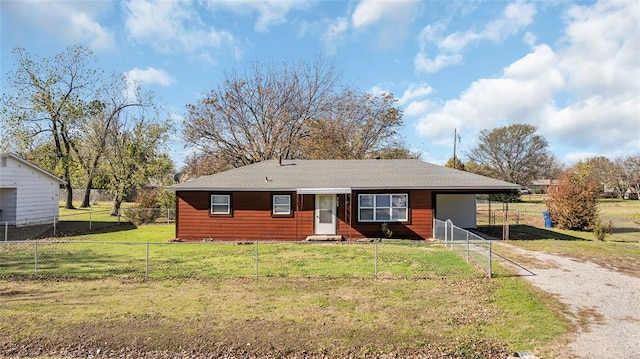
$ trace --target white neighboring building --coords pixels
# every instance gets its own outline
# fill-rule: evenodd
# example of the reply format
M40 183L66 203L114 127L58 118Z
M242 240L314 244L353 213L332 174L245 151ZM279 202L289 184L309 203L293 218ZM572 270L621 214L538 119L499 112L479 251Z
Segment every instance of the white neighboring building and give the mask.
M1 153L0 158L0 224L8 223L17 227L40 224L51 223L59 218L59 189L61 185L67 183L54 175L12 153Z

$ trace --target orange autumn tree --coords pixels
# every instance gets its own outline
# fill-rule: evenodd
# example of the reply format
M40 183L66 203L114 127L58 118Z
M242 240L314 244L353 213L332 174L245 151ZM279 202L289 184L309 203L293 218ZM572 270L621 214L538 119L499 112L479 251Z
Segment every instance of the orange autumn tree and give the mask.
M583 231L589 231L593 230L598 220L598 210L597 203L599 184L591 179L593 178L584 169L579 166L564 172L558 180L557 186L550 188L546 202L549 212L554 223L558 228Z

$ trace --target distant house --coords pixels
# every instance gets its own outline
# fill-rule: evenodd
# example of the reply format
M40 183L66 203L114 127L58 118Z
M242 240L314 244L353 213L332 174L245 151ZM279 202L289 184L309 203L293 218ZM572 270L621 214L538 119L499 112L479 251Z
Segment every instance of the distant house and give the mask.
M553 187L557 186L558 182L557 180L547 179L537 179L539 180L534 180L531 186L530 185L530 189L535 190L541 191L543 193L548 193L549 189Z
M2 153L0 157L0 224L6 223L17 227L48 223L52 223L59 215L59 188L65 181L12 153Z
M177 193L176 238L187 240L287 240L296 241L319 238L330 238L354 240L365 237L382 237L381 224L387 222L395 237L423 239L432 237L433 219L451 219L460 227L476 227L476 194L506 193L520 190L517 185L416 160L293 160L283 162L267 161L234 169L169 187Z

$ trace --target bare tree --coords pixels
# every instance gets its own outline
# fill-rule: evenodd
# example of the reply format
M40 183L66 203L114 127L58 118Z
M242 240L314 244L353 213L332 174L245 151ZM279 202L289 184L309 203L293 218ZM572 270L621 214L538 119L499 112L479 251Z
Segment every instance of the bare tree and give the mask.
M590 177L592 181L598 184L599 194L610 193L616 197L622 198L627 188L627 184L624 180L621 167L606 157L602 156L596 156L587 159L583 162L579 162L576 166L580 166L582 173Z
M396 100L390 95L375 96L370 94L362 94L348 88L339 88L339 77L334 67L320 59L310 63L283 63L279 65L255 64L244 73L234 72L227 75L223 83L195 104L187 106L188 115L184 125L184 139L198 150L187 164L189 172L200 175L270 159L318 158L362 158L373 157L404 158L417 156L404 148L398 133L402 123L402 112L395 104ZM211 167L203 169L203 163Z
M13 91L2 94L2 116L6 122L8 135L15 140L13 147L18 151L48 143L53 144L52 149L62 177L66 182L66 208L74 208L72 203L73 195L72 177L73 151L74 144L82 134L81 130L87 103L85 99L92 97L101 74L95 66L96 59L88 48L81 46L69 46L65 52L46 58L41 58L27 52L24 48L18 47L12 51L17 61L16 69L8 75L8 84Z
M535 134L537 127L526 124L516 124L491 130L485 130L481 131L478 145L468 154L469 160L488 172L486 174L492 177L521 185L530 185L535 179L544 177L552 168L556 161L554 157L548 150L547 141L541 136Z
M312 63L289 64L284 62L280 67L256 63L244 73L233 72L227 75L223 83L194 105L187 105L188 116L184 126L184 138L202 152L215 154L229 163L239 166L279 157L285 158L294 158L299 152L299 142L304 133L304 126L307 119L322 117L332 100L332 93L338 78L334 68L319 60Z
M387 156L405 158L413 155L405 149L399 136L399 130L402 125L402 110L395 106L396 101L391 93L378 96L368 94L360 94L345 89L344 93L336 94L332 105L323 117L310 119L306 122L306 132L301 144L301 157L312 159L358 159Z
M622 180L626 187L625 191L633 194L636 199L640 199L640 153L638 154L632 155L625 158L621 158L617 159L615 163L619 167Z

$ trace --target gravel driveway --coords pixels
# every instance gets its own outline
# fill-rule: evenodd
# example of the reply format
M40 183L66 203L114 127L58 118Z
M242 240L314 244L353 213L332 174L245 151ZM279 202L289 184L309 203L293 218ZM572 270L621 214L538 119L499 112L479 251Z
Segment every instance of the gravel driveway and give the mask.
M532 284L545 291L556 295L558 299L568 305L575 317L571 319L577 324L578 331L574 340L567 349L575 358L595 358L599 359L614 358L640 358L640 279L604 268L595 264L550 254L522 249L511 245L495 241L498 245L506 246L515 253L533 259L535 264L518 269L521 275Z

